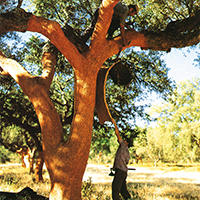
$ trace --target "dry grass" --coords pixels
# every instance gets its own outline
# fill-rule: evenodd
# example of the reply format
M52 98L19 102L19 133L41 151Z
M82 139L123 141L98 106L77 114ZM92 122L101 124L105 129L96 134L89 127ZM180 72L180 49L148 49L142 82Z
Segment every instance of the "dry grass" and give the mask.
M150 167L140 167L136 166L136 171L130 171L127 179L129 190L133 197L133 199L142 200L200 200L200 177L199 166L190 166L181 168L174 166L173 167L169 166L158 166L158 168ZM8 166L0 167L0 191L15 192L20 192L24 187L29 187L38 192L38 194L48 197L50 188L50 183L48 173L44 170L44 183L34 183L33 178L28 172L28 170L21 168L21 166L18 165L14 166ZM108 177L109 170L109 166L101 165L97 167L91 165L90 167L89 165L85 174L83 188L82 192L84 200L111 200L111 187L112 177ZM174 167L177 169L173 172L172 170Z
M34 180L34 177L33 176L29 174L29 170L21 167L20 165L16 165L14 166L12 165L8 166L10 165L4 167L0 167L0 191L11 192L18 192L22 190L23 188L28 187L32 188L33 190L38 192L38 194L48 197L50 188L50 184L49 177L47 171L44 171L44 183L36 183L32 180Z

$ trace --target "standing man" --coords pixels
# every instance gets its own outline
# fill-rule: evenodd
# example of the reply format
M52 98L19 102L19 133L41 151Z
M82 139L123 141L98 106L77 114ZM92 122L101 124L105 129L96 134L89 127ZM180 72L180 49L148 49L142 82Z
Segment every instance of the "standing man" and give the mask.
M128 147L128 142L121 139L116 123L114 119L112 119L112 121L115 126L115 133L118 139L118 141L120 145L117 150L114 163L113 168L115 171L114 180L113 178L112 187L112 196L113 200L120 200L119 195L120 192L121 194L125 200L127 200L132 197L131 196L128 191L127 189L126 182L128 168L127 165L129 162L130 157Z
M119 28L120 28L121 34L123 41L123 45L125 46L129 45L128 44L125 38L125 27L129 28L128 27L125 21L128 16L133 16L137 14L139 10L137 5L132 5L126 6L120 2L116 4L116 5L114 8L114 13L112 19L111 24L108 31L108 38L106 39L112 39L113 37L113 33ZM81 43L86 43L89 38L92 34L94 30L99 14L99 9L97 9L94 14L90 27L87 28L83 34L80 39L81 41Z

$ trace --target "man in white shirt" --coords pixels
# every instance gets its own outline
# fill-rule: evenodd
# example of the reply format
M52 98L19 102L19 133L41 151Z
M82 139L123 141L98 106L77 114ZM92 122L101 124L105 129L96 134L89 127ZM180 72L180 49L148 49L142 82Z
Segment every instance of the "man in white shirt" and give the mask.
M130 157L128 147L128 142L121 139L115 120L113 119L112 121L115 126L115 133L118 139L118 141L120 145L117 150L114 163L113 168L115 171L114 180L113 178L112 187L112 196L113 200L120 200L119 196L120 192L121 194L125 200L126 200L132 197L131 196L128 191L127 189L126 182L128 168L127 165L129 162Z

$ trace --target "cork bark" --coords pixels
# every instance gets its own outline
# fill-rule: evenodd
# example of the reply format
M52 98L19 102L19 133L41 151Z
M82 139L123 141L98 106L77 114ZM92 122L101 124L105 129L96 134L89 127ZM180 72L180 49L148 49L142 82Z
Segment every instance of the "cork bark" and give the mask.
M67 142L64 142L62 126L59 115L49 97L48 91L54 75L54 67L56 64L56 57L55 52L45 52L42 59L43 69L43 74L39 77L35 77L29 74L20 64L13 60L6 58L1 52L0 57L0 66L3 74L12 76L32 102L36 112L41 127L42 135L43 155L48 171L50 175L51 183L50 200L81 200L81 188L82 178L86 167L89 154L92 134L92 129L96 95L96 85L98 72L106 59L117 53L122 46L122 39L120 36L112 40L107 40L106 36L112 16L114 7L118 2L118 0L103 0L101 6L97 23L92 37L90 46L81 50L76 47L76 39L72 34L68 35L63 32L65 32L57 22L53 21L27 13L21 9L5 14L0 14L0 32L15 31L29 31L41 33L48 38L53 45L63 54L73 67L75 76L74 93L74 114L71 126L70 136ZM180 47L199 43L199 36L195 31L193 39L185 37L184 43L181 37L174 37L166 31L153 33L145 32L138 32L134 30L126 30L126 39L130 42L129 46L123 47L123 50L132 46L138 46L147 49L149 48L157 50L167 50L173 46ZM68 27L67 32L72 30Z

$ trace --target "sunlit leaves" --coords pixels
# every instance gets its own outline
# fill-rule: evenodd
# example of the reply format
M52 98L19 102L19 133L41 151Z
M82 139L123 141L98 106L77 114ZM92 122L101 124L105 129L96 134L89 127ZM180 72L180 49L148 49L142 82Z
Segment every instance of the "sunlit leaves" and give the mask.
M200 145L199 141L200 137L200 128L199 124L200 120L200 116L199 112L200 106L199 102L200 100L200 79L195 79L192 81L187 81L183 82L179 85L171 98L164 104L160 106L155 106L153 114L157 113L160 116L157 119L156 127L150 130L149 138L154 137L156 139L150 143L155 146L159 149L162 159L166 161L170 161L174 160L179 161L183 160L184 161L190 160L192 162L199 159L200 154L199 153Z
M82 27L79 27L83 25L82 29L83 28L85 28L85 25L90 23L93 14L96 8L100 5L101 1L87 1L89 0L81 1L72 0L68 1L64 0L57 2L58 1L48 0L44 0L46 1L40 0L33 0L33 2L36 8L35 13L35 14L51 19L57 20L61 25L64 25L64 23L68 23L69 24L73 27L78 29Z
M138 15L135 20L135 27L139 29L139 30L143 29L151 31L164 30L169 22L179 20L181 20L189 16L192 16L197 9L198 9L198 5L197 1L189 0L191 1L179 0L153 0L143 1L145 0L135 1L127 0L124 2L128 4L133 3L138 5L140 9L140 11Z
M146 105L138 105L137 103L148 98L148 94L153 91L165 98L172 90L173 86L173 82L168 79L168 70L165 64L161 58L162 54L154 51L146 51L129 49L122 53L121 60L129 66L133 77L132 81L128 87L114 85L111 79L108 79L107 88L107 100L112 115L118 122L120 129L126 132L132 132L135 127L132 123L138 116L148 120L148 116L145 112ZM198 6L196 1L174 0L173 1L165 0L133 1L128 0L124 1L127 5L131 3L137 4L140 9L139 15L129 19L133 21L133 27L137 30L147 30L151 31L164 30L170 21L180 20L193 15ZM72 0L67 1L65 0L58 1L50 0L33 0L33 6L34 14L59 22L63 26L66 22L73 27L78 35L82 33L90 24L93 14L100 4L102 0L86 0L82 1ZM56 74L50 90L50 94L62 119L68 114L72 114L73 100L73 69L66 59L59 53L56 69ZM4 46L9 41L2 37L1 48L7 55L14 56L14 59L20 60L24 64L33 75L41 75L41 64L42 48L44 45L44 40L39 37L33 36L23 45L23 51L15 51L20 48L16 44ZM174 123L169 130L176 130L179 118L184 118L188 120L194 116L193 112L185 116L177 117ZM1 6L9 9L17 5L15 0L14 4L7 0L2 2ZM6 84L9 80L3 78L2 91L6 93L11 89ZM12 97L8 95L8 99L5 103L11 110L14 103ZM30 105L26 103L26 100L18 99L24 103L24 107L18 106L26 110ZM185 108L179 111L181 114L189 110L186 105ZM97 130L102 128L98 126L98 120L94 126ZM16 108L16 116L20 116L20 110ZM21 121L25 122L29 118L23 116ZM107 61L109 67L114 63ZM99 131L99 135L103 135L103 131ZM7 34L7 38L11 37L13 35ZM167 116L167 107L164 112ZM15 49L10 47L14 45ZM104 144L106 140L101 142Z
M32 36L32 37L28 39L30 40L26 42L26 45L23 51L24 56L25 54L25 60L23 61L27 62L29 67L32 66L34 69L34 65L38 65L36 66L41 67L42 49L45 43L46 42L42 39L38 37ZM36 74L38 73L34 72L35 75L38 75Z

